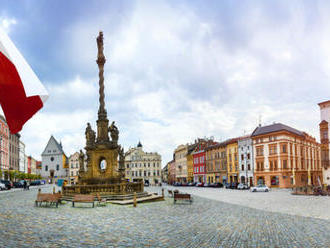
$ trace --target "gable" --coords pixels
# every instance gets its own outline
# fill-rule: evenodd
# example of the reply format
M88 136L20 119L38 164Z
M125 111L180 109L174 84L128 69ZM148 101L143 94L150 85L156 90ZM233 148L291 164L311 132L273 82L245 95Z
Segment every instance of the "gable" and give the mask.
M42 156L49 155L60 154L64 154L64 153L60 145L53 136L51 136L42 154L41 154Z

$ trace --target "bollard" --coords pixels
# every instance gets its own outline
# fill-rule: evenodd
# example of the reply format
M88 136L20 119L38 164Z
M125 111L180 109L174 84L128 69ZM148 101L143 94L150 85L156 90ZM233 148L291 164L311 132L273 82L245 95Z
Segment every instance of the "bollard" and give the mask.
M40 194L41 193L41 189L39 188L38 190L38 194Z
M137 201L136 192L134 192L133 205L135 208L137 205Z
M164 188L162 188L162 196L164 199Z
M55 186L53 186L53 194L55 194Z

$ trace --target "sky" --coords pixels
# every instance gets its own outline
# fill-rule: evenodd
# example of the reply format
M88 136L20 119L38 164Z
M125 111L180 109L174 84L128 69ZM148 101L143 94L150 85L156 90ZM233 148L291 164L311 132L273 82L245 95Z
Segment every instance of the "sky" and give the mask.
M119 141L126 150L137 145L140 139L145 151L161 153L163 166L172 159L174 149L179 145L193 142L196 138L213 137L217 142L250 133L255 129L259 122L264 125L280 122L306 132L319 139L320 112L317 103L330 99L330 2L324 1L139 1L21 0L17 1L0 0L0 25L8 34L49 92L49 99L41 110L23 127L21 139L26 145L26 154L39 159L51 135L61 142L67 157L85 146L85 130L87 121L96 129L98 102L98 68L96 62L97 49L96 38L100 30L104 31L105 78L106 107L110 123L115 120L120 132Z

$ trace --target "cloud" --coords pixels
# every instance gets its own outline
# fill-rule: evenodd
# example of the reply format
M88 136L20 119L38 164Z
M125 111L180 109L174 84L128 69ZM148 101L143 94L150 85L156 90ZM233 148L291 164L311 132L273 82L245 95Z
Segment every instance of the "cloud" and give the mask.
M23 133L24 138L31 148L31 152L41 153L51 133L62 139L65 148L72 152L84 144L84 127L88 121L95 125L98 102L98 70L95 62L97 50L95 39L100 29L104 30L106 63L105 74L106 105L110 121L116 120L120 131L120 141L126 148L136 145L139 138L147 151L156 151L163 155L163 165L172 158L172 153L177 145L193 141L196 137L215 136L216 140L222 140L254 131L260 115L263 124L282 122L318 137L319 112L317 103L328 99L330 90L329 77L330 64L329 5L320 3L315 6L302 2L283 3L275 2L259 3L255 2L234 6L225 2L207 5L196 2L171 3L164 1L147 2L138 1L118 11L111 5L104 5L101 11L80 17L75 16L64 29L59 31L55 54L58 61L63 60L67 67L66 75L71 72L70 78L63 78L60 84L50 81L46 83L51 96L40 116L27 125ZM41 132L33 131L33 128L41 128Z
M3 17L0 16L0 28L1 28L7 33L9 33L11 30L12 26L16 25L17 23L16 19L15 18L11 18Z

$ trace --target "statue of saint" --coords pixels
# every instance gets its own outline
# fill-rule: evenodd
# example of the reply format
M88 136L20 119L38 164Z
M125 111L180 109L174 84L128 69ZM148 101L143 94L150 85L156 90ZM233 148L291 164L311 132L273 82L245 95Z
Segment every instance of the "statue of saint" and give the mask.
M95 131L92 130L90 123L87 123L86 132L85 130L86 140L86 145L89 146L93 146L95 142L95 135L96 137Z
M80 150L79 157L79 163L80 171L84 171L84 162L85 156L82 150Z
M115 121L113 121L111 125L109 127L108 131L110 132L112 140L113 141L117 143L119 135L119 131L118 129L115 125Z

